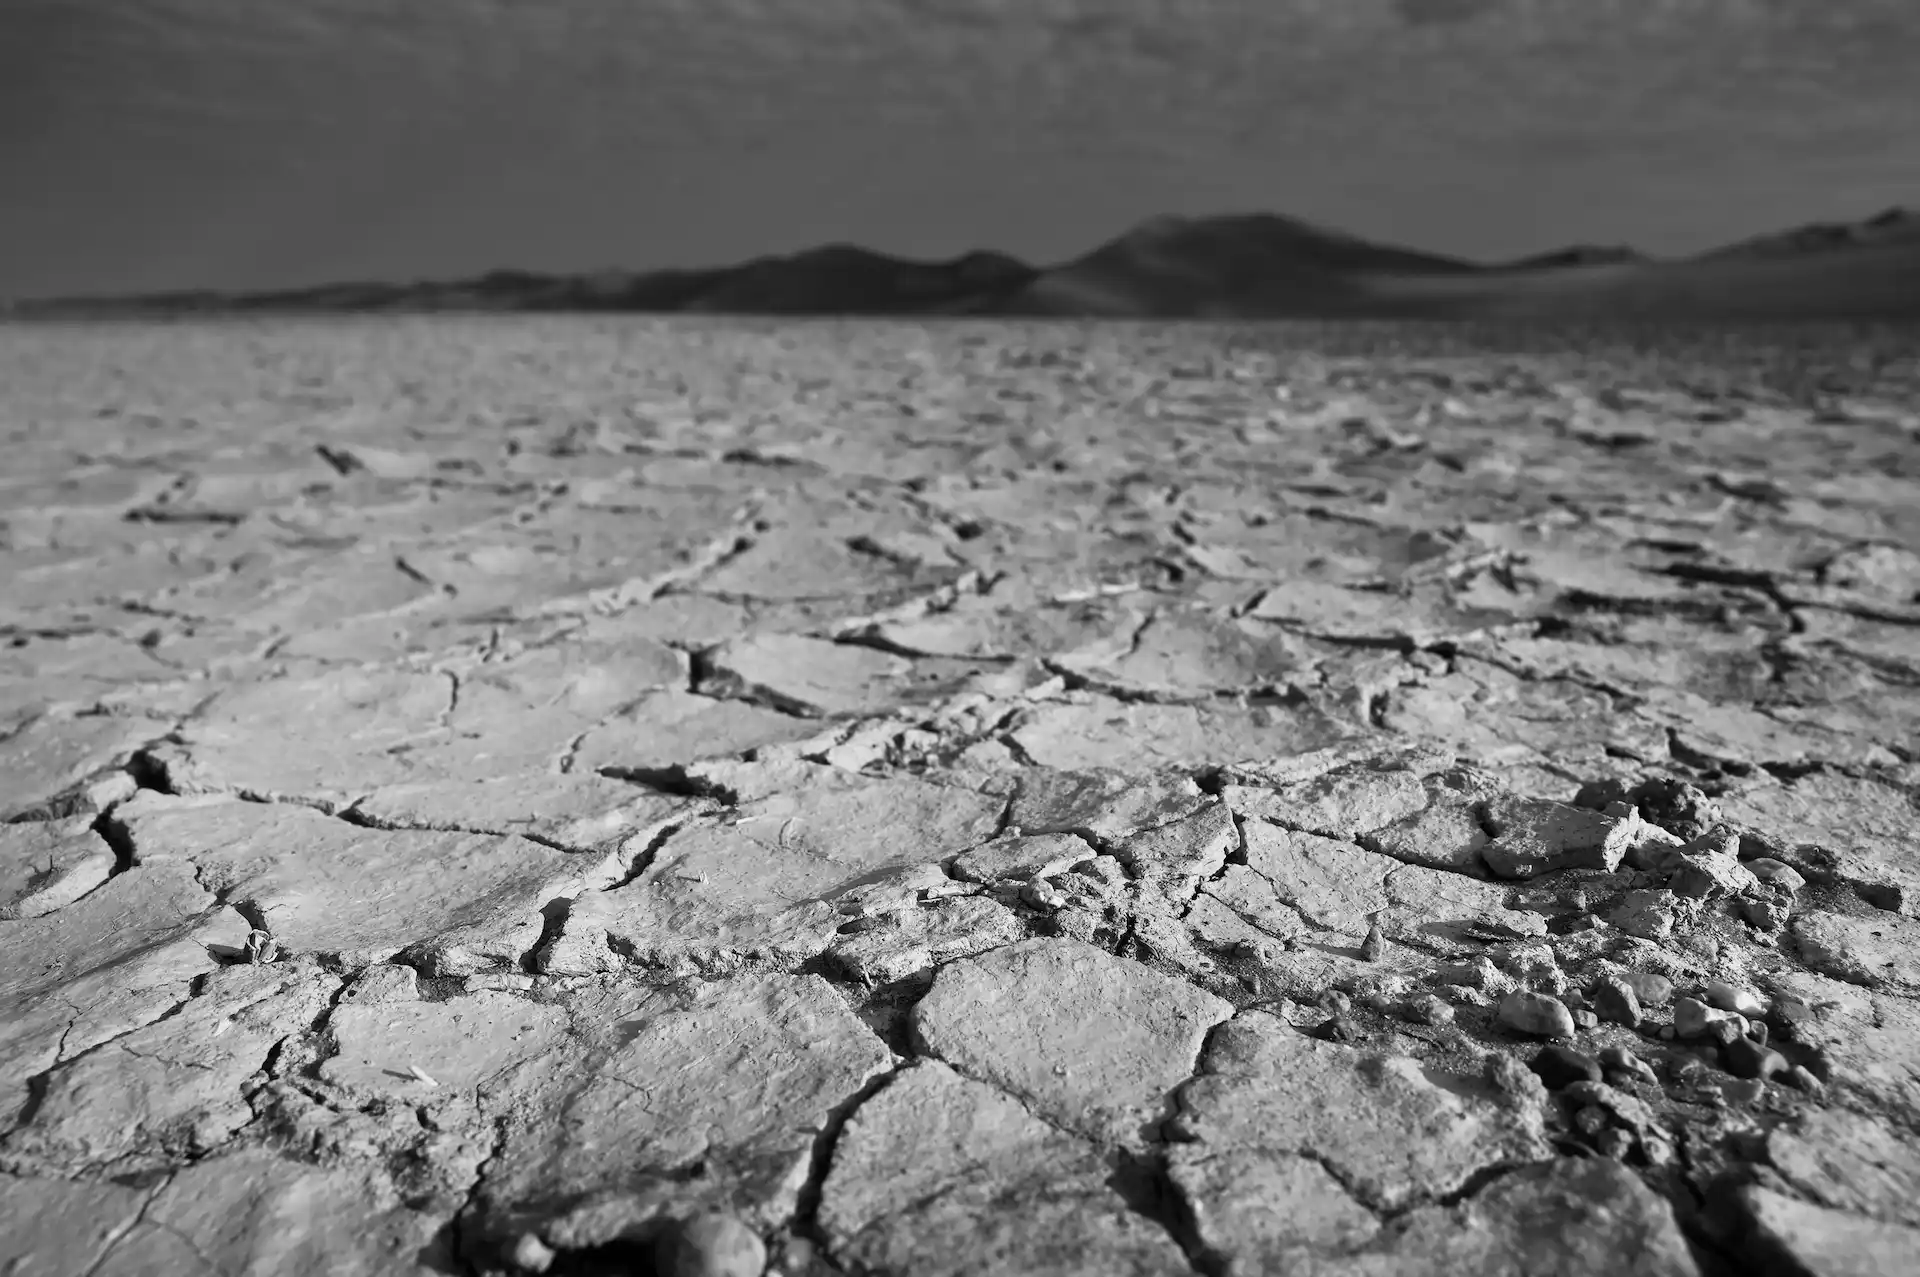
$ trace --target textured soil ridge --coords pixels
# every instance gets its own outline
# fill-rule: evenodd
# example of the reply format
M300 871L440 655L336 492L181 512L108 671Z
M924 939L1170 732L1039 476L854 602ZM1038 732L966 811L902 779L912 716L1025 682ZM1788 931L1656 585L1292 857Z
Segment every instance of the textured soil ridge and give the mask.
M1920 374L1857 331L1494 345L1443 331L448 319L0 327L8 463L0 500L0 1269L25 1274L1314 1274L1874 1274L1912 1271L1920 1228Z

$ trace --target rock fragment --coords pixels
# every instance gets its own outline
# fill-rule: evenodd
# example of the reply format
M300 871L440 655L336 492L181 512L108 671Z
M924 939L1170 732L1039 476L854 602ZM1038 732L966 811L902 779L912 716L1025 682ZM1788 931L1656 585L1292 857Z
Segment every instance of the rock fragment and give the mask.
M1186 818L1208 802L1190 776L1166 773L1131 774L1115 770L1070 771L1045 768L1021 773L1007 819L1028 835L1070 832L1103 845Z
M1073 771L1109 767L1132 771L1150 771L1170 768L1195 769L1217 764L1221 758L1249 758L1312 750L1353 736L1356 728L1309 704L1281 701L1170 703L1123 701L1097 695L1087 699L1040 705L1012 733L1013 740L1037 766ZM1015 818L1024 827L1039 827Z
M1754 784L1725 797L1726 816L1750 831L1757 848L1769 857L1800 866L1800 849L1813 845L1825 849L1829 860L1827 872L1907 916L1920 910L1920 842L1912 834L1919 815L1913 794L1875 780L1822 769L1781 784Z
M936 1060L915 1062L860 1106L843 1129L821 1193L819 1222L835 1254L867 1271L924 1273L932 1277L961 1277L985 1271L1032 1274L1036 1277L1154 1277L1186 1271L1185 1258L1166 1232L1137 1213L1113 1190L1111 1169L1093 1147L1042 1121L1003 1091L962 1076Z
M705 1211L670 1225L656 1244L660 1277L759 1277L766 1264L767 1250L761 1238L737 1216L723 1211Z
M562 925L561 936L542 959L545 969L560 975L619 969L628 961L670 968L689 965L722 974L755 966L802 962L823 952L845 920L837 899L863 881L949 856L988 839L1003 803L989 796L905 777L873 778L803 763L792 775L797 787L736 806L723 821L691 824L670 836L639 875L619 887L578 897Z
M1875 1277L1909 1270L1916 1247L1920 1247L1920 1229L1865 1218L1803 1202L1755 1184L1736 1191L1730 1210L1743 1250L1751 1259L1780 1271L1806 1273L1814 1277Z
M217 900L201 886L189 864L138 864L67 907L43 916L0 923L0 1112L18 1114L29 1098L29 1081L59 1062L158 1019L189 999L191 982L216 967L208 946L215 941L238 942L247 925L231 913L216 913Z
M1640 1001L1632 983L1625 979L1610 976L1601 978L1590 994L1595 1011L1600 1018L1632 1029L1638 1027L1642 1016Z
M707 675L695 690L705 695L728 699L756 700L781 711L805 717L835 717L882 711L892 705L913 662L866 646L836 643L793 634L765 634L730 640L705 655Z
M1597 1059L1605 1075L1604 1080L1614 1087L1629 1082L1651 1085L1658 1085L1658 1079L1651 1065L1623 1046L1613 1045L1600 1049Z
M1711 1006L1721 1010L1738 1013L1752 1019L1758 1019L1766 1014L1766 1005L1755 990L1736 985L1723 979L1712 979L1706 985L1705 1000Z
M1362 846L1406 863L1461 873L1486 874L1484 852L1490 840L1471 803L1439 803L1374 831L1361 834L1358 839Z
M1025 932L1015 914L997 900L981 897L929 901L883 915L853 934L842 934L830 942L827 953L833 964L848 976L869 985L892 983L929 970L934 966L1002 946L1021 938Z
M1318 1159L1365 1207L1391 1210L1421 1196L1438 1196L1454 1190L1483 1165L1545 1156L1537 1108L1502 1104L1495 1091L1474 1079L1446 1077L1440 1086L1412 1059L1368 1053L1309 1037L1267 1013L1249 1011L1215 1032L1202 1062L1201 1075L1181 1088L1173 1136L1215 1156L1233 1150L1258 1150L1264 1157L1283 1161L1305 1153ZM1420 1139L1391 1138L1389 1132L1420 1130Z
M1871 917L1819 911L1800 914L1792 923L1792 933L1801 958L1816 971L1848 982L1909 996L1920 995L1920 922L1895 914L1883 912Z
M1766 1160L1797 1192L1822 1206L1920 1228L1920 1149L1884 1121L1867 1115L1838 1108L1810 1107L1766 1135Z
M1786 1071L1790 1063L1779 1053L1748 1037L1740 1036L1725 1044L1721 1051L1728 1071L1736 1078L1766 1081Z
M0 921L42 916L69 904L106 881L115 866L115 851L91 828L88 819L0 824Z
M94 1183L27 1175L8 1175L0 1181L0 1270L22 1274L91 1273L140 1215L149 1197L145 1191L108 1183Z
M137 1277L166 1272L269 1272L296 1277L374 1277L410 1267L422 1252L433 1253L429 1239L448 1222L444 1215L409 1209L381 1172L353 1166L322 1168L286 1160L265 1149L250 1149L194 1163L171 1177L152 1196L139 1223L121 1235L95 1272L101 1277Z
M952 864L954 876L964 881L988 884L1005 880L1027 880L1053 877L1093 858L1097 851L1079 837L1070 833L1022 834L998 838L961 854Z
M1496 876L1512 880L1573 867L1613 871L1637 839L1636 821L1547 800L1511 797L1488 802L1484 814L1494 836L1481 853Z
M328 955L352 969L412 952L436 974L457 974L514 965L541 937L543 904L606 879L605 870L590 857L577 857L522 838L448 832L370 829L292 804L182 800L144 793L115 811L142 863L176 862L191 865L198 878L265 926L284 952Z
M663 828L706 807L702 802L657 793L599 775L577 773L561 775L539 774L485 781L442 781L387 786L355 800L347 810L350 816L379 828L454 831L528 837L576 852L607 852L631 841L642 847Z
M1617 906L1608 916L1608 920L1615 927L1629 935L1657 943L1665 940L1673 933L1677 912L1676 898L1672 892L1664 890L1635 889L1626 892Z
M1600 1063L1591 1056L1567 1046L1553 1045L1541 1049L1529 1062L1529 1067L1542 1081L1549 1091L1559 1091L1578 1081L1601 1082L1603 1073Z
M473 1091L512 1067L562 1049L565 1039L565 1016L559 1009L495 990L439 1001L407 1001L343 1004L332 1010L327 1026L334 1050L318 1069L323 1080L359 1096L418 1102L425 1094L417 1072L425 1073L448 1093Z
M1380 1232L1380 1223L1313 1157L1251 1147L1216 1150L1204 1145L1176 1145L1169 1152L1169 1178L1192 1214L1202 1243L1240 1269L1274 1272L1282 1264L1299 1262L1302 1252L1344 1252L1365 1244Z
M680 687L653 691L585 731L571 752L574 773L598 772L643 782L705 759L737 756L749 751L806 740L820 731L820 722L745 701L695 694Z
M1360 767L1333 771L1316 777L1267 788L1228 785L1222 795L1227 805L1242 815L1266 819L1286 827L1331 838L1351 841L1417 815L1429 806L1429 795L1420 775L1412 770Z
M6 1138L6 1150L62 1166L123 1174L148 1171L213 1150L254 1118L242 1089L281 1041L306 1029L323 1010L339 982L312 967L283 966L261 970L232 967L208 977L206 993L183 1004L178 1013L123 1035L52 1071L44 1081L31 1119Z
M1654 972L1636 972L1627 972L1622 978L1644 1006L1655 1008L1664 1006L1672 999L1673 983L1668 977Z
M467 1232L477 1260L504 1255L529 1230L559 1250L599 1246L713 1207L732 1208L757 1230L775 1228L790 1215L806 1175L815 1140L833 1109L890 1066L890 1054L826 981L816 976L750 975L702 986L574 994L574 1024L581 1046L528 1054L519 1064L508 1064L508 1055L525 1049L508 1033L489 1036L501 1066L482 1086L482 1100L502 1124L503 1137L477 1194Z
M1171 1089L1190 1074L1207 1031L1233 1013L1231 1005L1188 984L1078 941L1048 938L1020 942L942 968L931 990L913 1009L912 1028L923 1049L970 1075L992 1082L1060 1125L1098 1139L1135 1140L1143 1128L1157 1126Z
M1603 1277L1620 1271L1623 1256L1631 1256L1632 1270L1647 1277L1695 1277L1698 1270L1670 1205L1629 1170L1609 1158L1561 1158L1519 1168L1456 1207L1418 1206L1378 1243L1345 1255L1304 1258L1288 1270L1317 1277L1431 1277L1468 1273L1504 1277L1550 1272L1571 1277Z
M1223 868L1230 852L1238 847L1240 835L1228 805L1215 802L1177 821L1138 833L1117 843L1112 854L1136 876L1150 883L1171 901L1188 901L1202 883Z
M1539 1037L1573 1038L1577 1031L1572 1014L1560 999L1543 994L1519 990L1504 995L1499 1005L1499 1018L1501 1023L1519 1032Z

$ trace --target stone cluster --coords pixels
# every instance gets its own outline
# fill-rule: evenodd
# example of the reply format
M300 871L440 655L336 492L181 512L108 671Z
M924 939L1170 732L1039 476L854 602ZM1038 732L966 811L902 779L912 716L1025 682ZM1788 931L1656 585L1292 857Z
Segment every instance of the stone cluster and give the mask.
M0 1270L119 1277L150 1273L1239 1274L1895 1272L1920 1244L1920 423L1907 382L1813 405L1768 388L1784 337L1665 356L1626 346L1510 352L1315 332L552 319L0 327L8 463L0 494Z

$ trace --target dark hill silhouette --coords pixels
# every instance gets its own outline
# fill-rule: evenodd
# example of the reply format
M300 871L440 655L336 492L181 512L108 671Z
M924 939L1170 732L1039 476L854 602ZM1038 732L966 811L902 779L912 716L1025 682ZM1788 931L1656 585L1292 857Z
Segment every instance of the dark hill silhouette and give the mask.
M1036 276L1035 268L999 253L975 252L944 262L923 262L892 257L850 245L836 244L784 257L765 257L721 273L680 306L682 310L705 313L807 314L824 312L874 315L918 313L960 299L1020 286Z
M1777 258L1813 253L1907 243L1920 244L1920 213L1895 206L1867 220L1850 223L1813 223L1781 232L1746 239L1703 255L1709 258Z
M1040 268L996 252L973 252L942 261L912 261L843 243L721 267L565 275L501 269L467 280L402 283L358 282L245 294L192 291L134 297L17 303L8 310L24 317L217 313L413 311L624 311L657 313L1254 319L1289 318L1426 318L1554 320L1629 320L1920 319L1920 214L1896 208L1861 222L1809 225L1683 259L1652 259L1626 247L1578 245L1496 266L1366 240L1302 220L1267 214L1154 218L1068 262Z
M1275 316L1347 313L1365 301L1355 288L1356 279L1373 274L1450 276L1475 273L1484 268L1461 260L1376 243L1294 219L1258 214L1199 218L1157 218L1077 259L1043 272L1002 304L1007 313L1190 317L1254 314Z
M1650 257L1631 247L1618 245L1606 246L1584 244L1571 246L1522 258L1505 264L1497 269L1513 271L1538 270L1609 265L1652 261Z

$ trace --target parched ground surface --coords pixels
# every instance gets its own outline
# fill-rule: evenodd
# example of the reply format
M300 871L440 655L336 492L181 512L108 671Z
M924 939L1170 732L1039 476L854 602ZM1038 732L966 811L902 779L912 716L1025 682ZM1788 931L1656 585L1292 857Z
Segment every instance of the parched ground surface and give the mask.
M817 1273L894 1274L1911 1273L1920 1221L1920 384L1859 334L1794 332L1499 351L1446 332L399 319L0 328L0 630L0 1269L13 1274ZM1807 367L1858 371L1809 399Z

